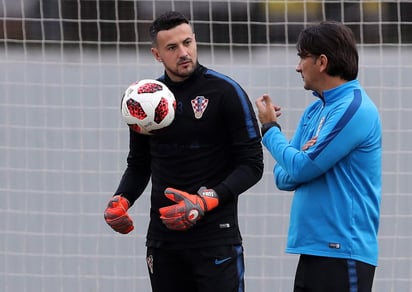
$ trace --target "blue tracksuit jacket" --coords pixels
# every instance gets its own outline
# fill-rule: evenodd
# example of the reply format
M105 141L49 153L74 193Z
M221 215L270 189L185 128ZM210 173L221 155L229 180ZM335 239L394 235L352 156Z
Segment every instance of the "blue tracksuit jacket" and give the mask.
M277 127L270 128L263 137L263 143L277 162L274 170L274 174L277 187L282 190L295 191L291 207L290 222L286 252L357 260L376 266L378 259L378 243L377 236L379 221L381 194L381 123L377 108L356 79L335 88L324 92L324 97L320 98L305 110L294 136L289 142ZM318 136L317 143L305 151L301 150L302 146L314 136Z

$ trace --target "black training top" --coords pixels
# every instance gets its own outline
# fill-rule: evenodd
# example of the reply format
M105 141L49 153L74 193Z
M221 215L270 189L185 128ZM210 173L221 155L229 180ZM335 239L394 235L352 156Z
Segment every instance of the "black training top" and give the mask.
M242 241L239 229L237 215L238 196L259 181L263 173L263 157L260 132L253 108L245 91L234 81L228 77L199 65L193 75L183 82L174 83L164 74L158 80L164 83L174 93L177 104L175 118L171 125L157 134L150 136L138 134L130 130L130 150L127 159L127 167L115 194L122 194L133 204L146 187L151 177L152 183L150 221L147 236L147 246L178 248L199 247L227 244L238 244ZM159 208L175 203L164 196L164 188L171 187L195 194L201 186L214 189L219 196L219 206L208 213L187 231L175 231L167 229L160 219Z

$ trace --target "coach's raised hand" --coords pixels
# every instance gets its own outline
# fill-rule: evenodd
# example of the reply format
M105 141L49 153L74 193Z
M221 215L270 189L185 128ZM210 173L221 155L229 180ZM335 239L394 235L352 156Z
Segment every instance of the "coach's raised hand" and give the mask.
M165 191L165 196L176 203L176 204L159 209L162 221L169 229L183 231L192 227L199 220L203 217L205 213L217 207L219 203L218 194L212 189L207 189L203 187L199 189L198 194L190 194L186 192L172 188L167 188Z
M122 234L126 234L130 232L134 229L133 222L129 215L128 215L127 211L130 205L128 200L120 195L116 195L110 200L106 209L104 213L104 217L108 225L110 225L112 229Z

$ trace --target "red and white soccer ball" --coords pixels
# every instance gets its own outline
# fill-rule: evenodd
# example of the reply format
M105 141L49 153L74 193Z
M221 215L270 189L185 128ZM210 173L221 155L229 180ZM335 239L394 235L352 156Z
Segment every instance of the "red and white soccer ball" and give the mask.
M134 83L127 88L123 96L121 106L121 110L124 121L128 124L131 129L141 134L150 135L154 134L159 130L164 128L170 125L174 119L176 106L175 98L172 92L162 83L156 80L146 79Z

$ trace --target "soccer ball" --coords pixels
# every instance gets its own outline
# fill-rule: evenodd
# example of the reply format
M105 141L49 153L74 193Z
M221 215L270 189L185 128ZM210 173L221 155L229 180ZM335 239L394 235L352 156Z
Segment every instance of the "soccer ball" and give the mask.
M121 110L124 121L128 124L131 129L141 134L150 135L154 134L160 130L170 125L174 119L176 106L175 98L172 92L162 83L156 80L146 79L134 83L127 88L123 96L121 104Z

